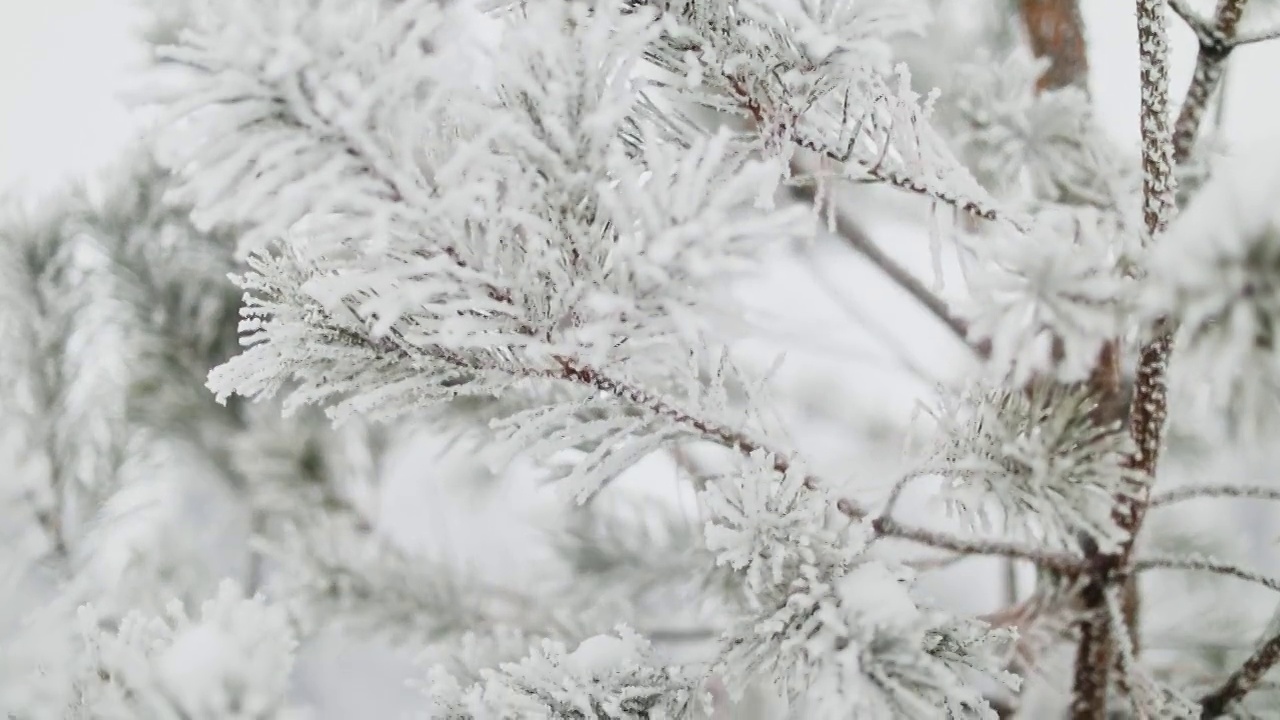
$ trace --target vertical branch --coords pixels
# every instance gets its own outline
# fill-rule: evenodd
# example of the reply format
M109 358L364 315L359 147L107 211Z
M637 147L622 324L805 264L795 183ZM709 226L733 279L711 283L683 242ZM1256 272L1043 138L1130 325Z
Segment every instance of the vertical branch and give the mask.
M1077 0L1019 0L1019 9L1029 44L1035 55L1050 60L1049 67L1036 84L1042 92L1073 86L1087 90L1089 69L1083 19ZM1088 609L1080 623L1081 642L1072 712L1080 717L1096 717L1096 709L1105 708L1114 646L1107 615L1104 608L1110 571L1101 565L1081 591L1083 604ZM1121 381L1120 348L1118 339L1103 345L1087 383L1099 402L1090 417L1100 426L1123 421L1128 409ZM1168 148L1167 78L1159 96L1148 100L1143 110L1160 118L1157 151ZM1121 591L1122 612L1127 621L1136 622L1138 610L1136 584L1126 583ZM1106 559L1097 556L1097 546L1084 537L1082 545L1095 562L1106 564ZM1172 194L1161 192L1148 188L1148 197L1159 199L1166 195L1171 204ZM1167 185L1172 171L1148 175ZM1163 55L1155 53L1156 68L1164 68Z
M1144 224L1151 239L1165 231L1174 211L1174 161L1173 130L1170 124L1169 109L1169 53L1164 0L1139 0L1137 13L1141 92L1140 124L1142 143Z
M1168 125L1168 49L1164 31L1163 0L1144 0L1139 6L1158 5L1159 17L1145 18L1139 13L1139 36L1142 59L1142 122L1144 182L1144 219L1150 240L1163 232L1175 211L1173 169L1189 158L1210 97L1221 78L1230 47L1247 0L1219 0L1211 43L1201 42L1195 71L1182 108L1171 130ZM1167 411L1167 369L1172 346L1171 328L1162 322L1155 337L1141 352L1130 413L1130 432L1137 448L1128 463L1144 480L1139 496L1119 505L1117 519L1129 536L1122 553L1126 563L1148 507Z
M1139 0L1137 13L1141 84L1140 122L1142 143L1144 225L1149 243L1164 233L1175 211L1174 196L1176 190L1174 137L1169 110L1169 54L1165 0ZM1167 369L1172 340L1167 328L1161 326L1156 338L1144 346L1140 355L1129 416L1129 430L1134 443L1134 453L1126 459L1126 465L1136 472L1140 482L1136 492L1122 499L1116 510L1116 522L1128 534L1120 555L1127 560L1145 513L1157 465L1167 413Z
M1095 562L1096 569L1082 596L1088 614L1082 622L1081 638L1076 657L1072 714L1076 720L1102 720L1106 717L1113 641L1103 614L1107 584L1126 581L1116 570L1125 565L1142 520L1153 481L1167 412L1166 370L1172 339L1162 327L1157 338L1142 349L1130 411L1130 431L1136 450L1125 462L1141 479L1133 495L1124 495L1117 504L1114 517L1128 537L1118 556L1097 556ZM1143 174L1143 217L1148 243L1163 233L1173 215L1175 190L1173 130L1169 115L1169 54L1165 0L1137 0L1137 18L1141 89L1140 120ZM1136 614L1136 597L1126 591L1126 614Z
M1246 4L1248 0L1219 0L1211 32L1199 36L1200 45L1192 80L1182 107L1174 127L1174 159L1181 164L1189 158L1213 93L1221 82L1232 47L1231 42L1235 35Z
M1169 125L1168 48L1165 21L1166 0L1138 0L1138 22L1142 88L1140 121L1142 137L1144 220L1148 243L1164 232L1175 211L1173 170L1190 156L1209 101L1222 76L1234 36L1247 0L1219 0L1212 32L1199 34L1200 44L1195 73L1176 123ZM1131 634L1137 619L1137 593L1128 572L1133 545L1144 519L1156 471L1167 412L1167 369L1172 346L1171 328L1163 321L1156 329L1156 337L1141 349L1130 413L1130 432L1136 448L1125 464L1136 472L1141 481L1135 495L1121 499L1114 513L1118 524L1126 531L1127 538L1118 556L1098 558L1098 571L1083 598L1089 610L1099 610L1106 582L1126 583L1125 613ZM1080 720L1105 718L1107 664L1096 665L1100 652L1093 644L1110 644L1106 627L1096 626L1083 635L1076 666L1076 694L1072 715Z

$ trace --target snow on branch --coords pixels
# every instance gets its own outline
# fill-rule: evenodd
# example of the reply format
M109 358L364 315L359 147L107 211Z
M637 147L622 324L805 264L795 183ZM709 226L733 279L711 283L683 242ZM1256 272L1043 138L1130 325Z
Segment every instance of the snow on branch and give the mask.
M150 617L137 613L130 614L113 630L102 627L92 605L80 609L80 624L86 651L81 659L77 684L78 696L69 710L103 718L144 717L201 720L245 716L287 718L304 717L288 703L289 680L297 643L283 609L266 604L262 598L245 599L234 583L223 582L216 596L202 604L198 617L190 617L180 602L170 603L164 616Z
M503 80L494 91L447 89L457 101L432 106L446 126L453 112L480 119L476 136L434 167L414 165L425 183L421 194L392 193L379 196L392 213L409 207L419 223L413 234L369 235L380 223L349 212L310 213L286 238L249 259L252 272L239 280L251 294L242 329L251 348L209 378L221 398L233 392L264 398L292 384L288 405L335 402L334 416L392 417L461 397L498 396L540 378L567 380L614 394L613 408L642 401L650 418L608 412L571 446L586 442L600 451L571 485L580 498L648 452L691 430L723 440L741 433L713 430L672 407L661 390L632 392L633 382L605 381L596 367L663 389L674 376L668 359L687 354L682 337L708 299L708 284L728 282L772 243L807 234L800 209L761 212L751 208L770 169L735 156L723 133L683 147L663 142L632 122L637 96L626 67L638 60L650 22L636 14L622 16L567 3L538 6L512 22L543 24L558 42L524 42L516 31L495 66ZM522 430L556 433L563 423L606 407L580 388L576 398L527 410L535 415L492 419L506 423L542 418ZM564 85L548 80L570 70L586 79L582 84ZM355 223L365 223L358 235L343 239L334 233ZM627 453L614 447L625 434L640 442ZM648 138L637 153L628 133L637 128Z
M1179 488L1154 495L1151 500L1150 507L1154 508L1201 498L1230 498L1276 500L1280 500L1280 489L1274 488L1247 486L1225 485L1221 486L1198 486Z
M940 709L957 718L997 718L984 697L970 683L974 669L1016 688L1017 681L999 669L1011 635L982 626L955 626L943 614L919 608L907 592L906 578L876 561L865 561L834 577L813 566L805 566L790 584L743 616L725 635L724 652L718 669L734 694L758 678L774 678L782 691L810 717L820 720L848 717L850 712L869 717L935 717Z
M990 220L1004 220L1019 226L1021 219L999 207L955 158L929 122L932 98L923 101L910 87L910 74L904 65L892 66L887 38L920 31L927 16L922 2L794 2L780 3L677 0L657 3L667 21L662 41L650 50L653 63L670 74L658 83L677 97L744 118L750 125L749 140L779 160L782 173L797 147L813 151L828 164L835 163L838 178L887 184Z
M1088 378L1103 347L1125 329L1125 319L1133 304L1131 287L1119 267L1120 234L1104 213L1085 209L1069 210L1054 208L1036 214L1032 231L1022 236L998 236L987 241L971 271L971 296L957 312L967 324L969 340L990 343L989 365L994 372L1008 374L1012 383L1024 383L1035 375L1051 374L1068 383Z
M947 97L955 118L950 122L956 152L975 173L980 182L1004 201L1032 207L1051 205L1085 206L1107 211L1118 222L1127 222L1138 179L1123 150L1115 144L1095 117L1087 93L1075 84L1047 90L1038 84L1050 62L1033 57L1026 48L1017 47L1001 62L987 58L960 67L955 76L953 93Z
M1207 558L1177 556L1179 557L1138 557L1133 564L1133 571L1138 572L1154 569L1176 569L1200 571L1230 576L1261 585L1275 591L1280 591L1280 580L1236 565Z
M1061 548L1076 548L1076 532L1083 530L1103 544L1119 542L1123 537L1110 513L1114 498L1134 492L1134 477L1120 465L1131 445L1127 433L1117 424L1099 425L1091 418L1098 401L1086 388L1070 388L1042 380L1020 390L979 386L962 395L944 399L935 414L940 426L933 458L920 472L939 474L947 480L942 496L960 515L988 528L997 523L1006 532L1021 533L1042 543Z
M550 718L598 718L610 720L666 720L707 718L711 715L710 695L702 687L702 673L679 667L659 665L648 642L624 625L612 635L598 635L585 639L571 652L561 642L545 641L522 660L502 664L496 669L481 669L479 682L466 688L442 667L434 668L423 685L432 703L432 717L454 720L480 720L493 717Z
M795 463L781 474L768 455L756 451L739 471L712 481L702 495L709 517L706 532L708 547L717 554L717 563L729 566L742 577L747 604L724 635L721 657L715 668L735 696L756 680L771 678L808 718L845 718L850 710L872 716L926 716L944 707L952 717L995 717L981 694L964 689L965 677L972 670L1007 681L998 660L1005 638L983 626L955 624L944 614L919 609L908 593L909 579L864 554L878 527L837 520L832 503L821 489L806 489L804 471Z
M194 0L188 22L172 44L156 47L157 59L190 70L172 90L156 95L171 120L159 140L162 161L186 179L169 193L171 198L194 207L192 218L201 227L236 225L242 232L241 252L258 249L309 213L340 212L351 224L330 228L338 238L354 230L366 237L375 226L387 233L407 232L422 219L400 200L429 197L432 180L416 169L423 143L430 131L449 136L449 131L430 121L422 94L433 78L427 60L433 36L444 23L444 11L432 0L386 3L237 0L227 3Z

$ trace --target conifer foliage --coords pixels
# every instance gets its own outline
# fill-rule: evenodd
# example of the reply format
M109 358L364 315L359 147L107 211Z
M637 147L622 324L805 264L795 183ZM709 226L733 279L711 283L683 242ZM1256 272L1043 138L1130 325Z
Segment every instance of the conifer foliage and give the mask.
M1161 491L1167 422L1182 435L1254 443L1276 428L1279 236L1274 175L1245 181L1229 166L1184 189L1204 111L1233 47L1275 36L1248 0L1219 0L1210 17L1178 0L1136 0L1142 95L1140 149L1120 147L1100 126L1080 78L1047 84L1044 34L1000 57L957 64L941 91L921 92L909 59L954 0L185 0L160 6L152 32L155 133L112 174L29 213L14 207L0 227L0 429L9 596L46 598L0 635L0 708L11 718L306 718L316 711L292 687L297 656L325 632L374 638L421 658L419 713L432 718L748 718L762 692L778 717L830 719L1275 717L1280 697L1264 678L1280 658L1274 621L1254 644L1223 655L1186 641L1170 659L1147 650L1141 576L1168 569L1280 589L1269 575L1199 553L1199 538L1162 532L1161 508L1210 496L1280 499L1280 489L1218 483ZM912 200L942 219L929 243L962 259L965 288L953 308L863 240L845 238L958 334L972 356L963 380L938 387L898 476L867 481L862 465L842 476L803 451L777 375L743 350L750 326L736 290L817 237L848 235L840 204L865 185ZM556 507L546 570L534 582L504 584L386 531L375 501L394 453L411 450L423 432L473 447L492 478L534 472ZM983 555L1036 570L1036 585L989 614L964 613L920 582L937 568ZM1197 32L1200 62L1178 116L1170 110L1168 24L1179 17ZM678 503L629 491L642 466L664 456L680 465ZM958 523L912 524L903 508L908 488L930 483ZM1180 426L1180 389L1205 390L1219 402ZM678 654L663 620L689 618L697 651Z

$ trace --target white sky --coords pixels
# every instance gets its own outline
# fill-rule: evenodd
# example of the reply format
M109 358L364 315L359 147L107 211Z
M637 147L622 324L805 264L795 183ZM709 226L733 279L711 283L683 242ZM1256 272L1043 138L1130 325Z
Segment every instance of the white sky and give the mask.
M0 0L0 189L17 186L39 191L52 186L69 174L80 174L109 160L136 130L116 94L124 87L128 68L140 60L137 45L131 40L130 25L137 18L129 0ZM1085 0L1094 73L1093 86L1105 124L1118 135L1136 138L1137 75L1132 0ZM1280 42L1239 51L1229 82L1228 135L1237 151L1256 141L1280 138L1280 70ZM1185 87L1195 40L1181 23L1175 23L1175 91ZM1271 0L1255 0L1255 5L1270 3L1280 17L1280 5Z
M80 174L110 160L129 139L132 131L128 113L116 97L125 82L127 67L141 58L128 27L134 16L125 0L0 0L0 190L15 186L33 190L49 189L69 174Z

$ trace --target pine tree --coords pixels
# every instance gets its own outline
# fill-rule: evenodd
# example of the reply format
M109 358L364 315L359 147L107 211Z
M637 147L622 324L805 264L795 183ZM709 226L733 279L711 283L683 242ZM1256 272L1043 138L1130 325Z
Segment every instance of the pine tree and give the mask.
M974 8L967 0L555 0L466 4L424 0L187 0L159 5L151 32L156 130L111 173L31 211L13 203L0 230L0 364L8 596L40 598L0 638L0 706L11 718L308 718L315 711L290 688L297 658L324 632L376 639L420 658L420 713L434 718L794 718L1279 717L1277 687L1264 679L1280 659L1274 598L1221 590L1229 582L1276 593L1280 580L1244 565L1194 522L1214 498L1280 499L1280 487L1200 480L1166 488L1168 474L1198 476L1224 453L1267 444L1280 404L1277 352L1280 164L1252 173L1213 158L1201 125L1234 48L1273 38L1258 0L1220 0L1208 16L1178 0L1137 0L1141 147L1123 148L1098 124L1087 88L1084 26L1072 0L1019 0L967 35L990 52L951 68L936 17ZM952 334L967 355L963 379L939 384L915 422L890 431L913 441L888 475L869 459L847 469L813 457L777 363L749 350L756 323L734 291L789 255L834 239L869 261ZM510 478L536 476L538 501L550 504L545 561L524 578L494 578L389 533L376 506L389 463L429 435L479 459L464 482L495 504L519 502ZM931 251L961 258L965 288L954 300L899 265L858 222L858 201L895 194L934 215ZM966 613L924 589L929 573L980 556L1035 570L1036 586L988 614ZM1172 649L1149 642L1165 616L1155 586L1215 605L1233 624L1179 623ZM1170 97L1168 23L1176 17L1196 31L1197 68L1176 115ZM906 520L903 498L932 482L953 523ZM634 486L639 467L665 457L676 469L677 499ZM1213 579L1153 586L1162 569ZM913 71L946 88L921 95Z

